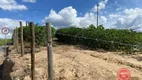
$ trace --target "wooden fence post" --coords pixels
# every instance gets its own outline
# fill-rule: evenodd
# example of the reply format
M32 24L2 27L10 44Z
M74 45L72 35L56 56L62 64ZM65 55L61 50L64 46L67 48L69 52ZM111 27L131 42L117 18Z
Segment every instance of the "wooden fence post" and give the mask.
M21 37L20 41L21 39L21 56L23 56L24 52L24 48L23 35L23 28L21 20L20 22L20 28L21 34L19 35L21 35L20 39Z
M6 57L8 57L9 53L9 47L6 47Z
M35 80L35 36L34 27L34 23L32 22L30 22L30 26L31 36L31 80Z
M15 36L16 32L14 29L13 33L12 40L13 45L15 45L16 41L16 34Z
M18 54L19 52L19 48L18 45L19 47L19 43L18 32L18 28L16 26L16 49Z
M50 23L46 23L46 27L47 31L46 29L47 33L47 47L48 61L48 80L53 80L53 61L52 56L53 58L52 53L52 40L51 27Z

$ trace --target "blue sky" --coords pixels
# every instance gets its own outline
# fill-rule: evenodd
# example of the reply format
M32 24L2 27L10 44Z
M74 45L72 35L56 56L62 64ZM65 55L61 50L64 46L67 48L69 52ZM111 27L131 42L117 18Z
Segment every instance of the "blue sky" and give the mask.
M12 33L12 31L16 26L19 27L19 21L23 21L23 25L25 25L25 21L32 21L41 25L44 25L45 22L51 22L54 27L58 28L71 26L86 27L92 24L96 25L96 9L97 1L99 4L99 24L103 24L105 27L106 28L111 28L126 29L124 28L130 29L134 29L138 31L142 31L142 27L141 29L142 23L142 1L140 0L94 0L0 0L0 29L3 27L8 27L11 31L11 33L7 36L10 37L11 37ZM0 32L0 38L2 38L4 37Z

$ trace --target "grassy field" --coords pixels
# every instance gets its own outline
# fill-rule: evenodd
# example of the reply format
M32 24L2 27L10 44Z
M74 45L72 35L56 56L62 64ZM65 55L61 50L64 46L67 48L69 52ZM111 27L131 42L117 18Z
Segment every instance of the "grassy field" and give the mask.
M4 39L0 39L0 46L5 44L5 40ZM7 43L11 43L13 41L11 39L7 39Z

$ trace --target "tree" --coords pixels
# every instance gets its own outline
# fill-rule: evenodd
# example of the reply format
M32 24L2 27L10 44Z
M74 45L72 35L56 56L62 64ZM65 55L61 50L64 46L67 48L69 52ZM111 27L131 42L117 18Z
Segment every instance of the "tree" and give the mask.
M92 30L97 28L92 24L91 24L88 29L91 29Z
M96 28L99 29L103 29L104 30L105 29L103 25L100 25Z

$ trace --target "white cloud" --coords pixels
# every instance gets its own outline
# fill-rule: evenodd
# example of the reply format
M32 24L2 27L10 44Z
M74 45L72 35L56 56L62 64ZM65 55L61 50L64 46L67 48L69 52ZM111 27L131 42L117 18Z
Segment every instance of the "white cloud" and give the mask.
M19 4L14 0L0 0L0 8L4 10L10 10L8 11L15 10L27 10L27 7L25 5L21 5Z
M6 39L10 39L12 37L12 33L8 33L6 36ZM5 35L4 34L3 35L1 31L0 34L0 39L5 39ZM3 42L3 44L4 44L4 43Z
M19 21L22 21L23 22L23 26L27 25L26 24L25 21L21 20L17 20L6 18L0 18L0 30L3 28L4 27L5 27L9 28L10 32L7 37L10 38L11 38L12 34L12 33L15 28L20 26L19 23ZM1 30L0 32L0 38L4 38L4 36L1 32Z
M113 21L112 26L114 26L116 28L123 29L127 29L125 28L130 29L134 29L138 31L141 30L142 32L142 27L141 29L142 25L142 9L138 8L134 8L136 9L126 9L120 13L110 14L109 17L110 21Z
M21 0L24 2L35 3L36 3L36 0Z
M100 23L104 24L105 23L107 22L107 18L105 16L101 16L100 19Z
M60 13L57 13L53 10L51 10L49 16L44 19L46 20L54 23L55 26L62 26L60 27L64 26L75 25L77 25L78 21L77 17L76 19L77 15L77 11L71 7L66 7L68 8L65 8L60 11L58 12Z
M100 11L101 10L106 8L106 3L107 5L108 0L103 0L105 1L101 1L99 4L98 10ZM97 12L97 5L95 5L92 9L93 12Z
M82 27L86 27L90 25L91 24L96 25L96 16L92 13L87 13L83 16L85 17L80 17L76 18L79 19L79 26Z
M83 27L87 27L91 24L97 25L96 24L96 17L93 13L89 12L91 13L86 13L83 17L79 17L78 18L76 9L74 9L70 6L68 7L67 7L63 9L60 11L58 12L60 13L56 13L56 11L52 10L51 10L49 15L46 17L45 18L43 21L46 22L50 22L56 27L61 27L74 26ZM99 22L106 23L107 19L103 16L102 17L101 15L100 20Z
M116 14L109 14L109 18L112 19L117 18L122 15Z
M100 16L99 19L99 24L104 24L105 26L105 28L109 28L126 29L133 29L137 31L142 31L142 9L140 8L136 8L132 9L124 9L122 12L122 10L118 12L114 13L108 15L107 18L104 16ZM54 26L59 28L62 27L74 26L83 27L87 27L91 24L96 25L96 16L93 12L89 12L84 15L85 16L79 17L78 18L77 13L76 9L75 9L70 6L68 7L67 7L58 12L58 13L54 10L53 9L51 10L49 15L45 17L44 22L51 22ZM110 23L107 23L108 22Z

